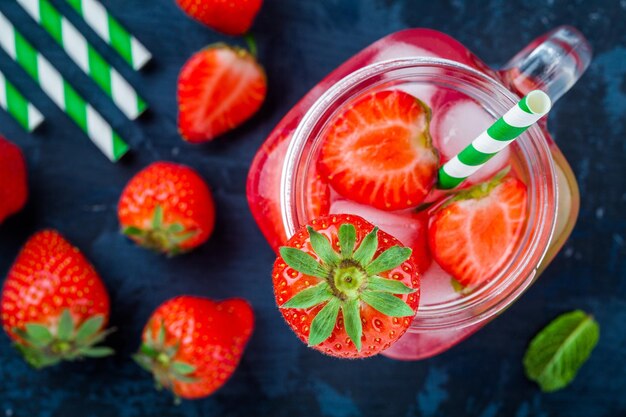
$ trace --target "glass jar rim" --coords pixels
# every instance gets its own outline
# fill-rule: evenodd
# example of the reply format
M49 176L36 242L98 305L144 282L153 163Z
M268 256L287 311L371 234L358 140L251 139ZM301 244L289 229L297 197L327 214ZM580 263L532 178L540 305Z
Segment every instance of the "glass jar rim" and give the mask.
M532 215L535 226L532 231L526 230L525 241L517 249L527 249L525 254L516 253L514 264L509 265L499 276L487 285L473 292L470 296L446 303L439 307L421 306L411 327L413 331L432 329L440 330L466 327L481 322L503 310L520 296L534 280L537 269L548 249L556 225L557 199L556 172L548 144L538 126L533 126L517 141L522 149L526 148L526 157L540 158L541 162L530 172L538 178L531 178L529 188L534 188L535 194L529 192L532 207L536 207L535 213L529 213L528 225ZM504 112L520 99L497 80L484 73L458 62L433 57L414 57L386 60L363 67L340 80L323 93L312 105L300 121L288 145L281 175L280 192L280 204L283 224L287 236L292 236L297 229L296 190L296 172L303 157L306 144L315 128L322 120L331 118L325 116L330 105L338 101L350 91L367 81L394 71L400 72L428 68L442 70L474 80L474 86L486 84L485 93L507 105Z

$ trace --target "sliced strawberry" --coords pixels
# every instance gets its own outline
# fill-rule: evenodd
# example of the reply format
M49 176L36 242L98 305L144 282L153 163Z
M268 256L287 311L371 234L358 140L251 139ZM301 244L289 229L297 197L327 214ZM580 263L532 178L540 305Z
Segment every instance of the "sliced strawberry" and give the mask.
M267 87L266 77L263 69L249 52L243 49L222 44L215 44L195 54L184 66L178 79L179 131L187 141L196 143L208 141L238 126L252 116L259 109L265 98Z
M525 184L518 179L511 177L495 179L460 192L451 200L433 213L429 225L429 245L435 261L463 286L474 286L493 278L510 258L519 240L525 222L527 193Z
M419 100L404 92L395 90L370 93L360 97L340 112L330 123L321 152L319 163L320 172L337 192L354 201L384 210L397 210L416 206L420 204L434 185L439 156L431 143L429 131L430 109Z

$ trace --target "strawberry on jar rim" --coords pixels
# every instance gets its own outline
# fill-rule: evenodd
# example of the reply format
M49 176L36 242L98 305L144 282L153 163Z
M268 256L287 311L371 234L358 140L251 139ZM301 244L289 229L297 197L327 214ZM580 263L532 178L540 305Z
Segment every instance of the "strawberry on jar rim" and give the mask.
M430 108L409 94L398 90L391 91L385 90L362 95L346 106L331 120L325 134L318 162L320 173L338 193L351 200L383 210L394 211L418 206L426 197L435 184L439 158L430 138L429 127L431 115Z
M203 297L185 296L178 296L163 303L154 311L144 329L140 348L134 359L144 369L152 373L158 386L172 391L176 398L195 399L208 396L225 384L237 368L254 327L254 315L251 307L245 300L237 298L217 302Z
M430 250L435 261L463 287L474 287L493 278L510 259L523 231L523 226L526 220L527 200L526 185L519 179L507 175L505 170L489 181L461 191L434 211L430 216L428 233Z
M19 147L0 136L0 224L4 221L6 217L16 213L23 208L27 200L28 194L27 173L25 161L22 153Z
M262 0L176 0L178 6L191 17L195 19L217 31L230 35L241 35L247 32L251 26L262 4Z
M18 350L32 367L39 368L54 365L63 360L70 361L87 357L103 357L113 353L112 349L98 345L110 332L105 328L109 318L109 298L105 287L94 268L84 256L55 230L44 230L33 235L23 247L9 272L3 287L0 302L3 328Z
M258 111L265 99L267 90L267 81L265 73L253 54L241 48L218 43L199 51L186 62L179 76L177 94L179 111L178 116L178 124L180 133L185 140L192 143L200 143L209 141L226 132L242 124Z
M190 250L204 243L210 236L213 230L215 221L215 209L212 195L207 185L195 170L184 165L161 161L153 163L135 175L128 183L123 191L118 204L118 216L123 233L141 246L170 255L176 255Z
M285 320L300 339L311 347L329 355L345 358L357 358L375 355L391 346L410 326L419 304L419 275L411 257L411 249L402 246L398 240L356 215L344 214L325 216L311 221L300 229L280 250L280 255L275 262L272 276L276 301Z

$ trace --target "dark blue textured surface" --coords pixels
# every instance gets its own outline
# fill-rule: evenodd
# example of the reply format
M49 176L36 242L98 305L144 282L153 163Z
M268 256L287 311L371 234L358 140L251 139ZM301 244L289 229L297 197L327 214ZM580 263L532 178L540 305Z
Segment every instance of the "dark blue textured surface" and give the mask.
M254 27L270 85L269 96L261 112L242 128L211 144L198 147L183 144L176 131L175 93L177 72L188 56L208 43L226 39L184 17L171 0L108 0L104 1L156 56L154 64L143 74L134 74L70 13L70 17L129 78L151 105L152 112L136 124L129 123L12 0L0 0L0 8L78 87L133 145L134 153L117 166L109 162L4 53L0 53L0 67L48 117L45 127L32 136L23 132L6 113L0 111L0 132L23 147L30 170L31 197L26 209L0 226L0 275L4 275L25 239L41 227L55 227L82 249L101 274L110 291L113 304L112 324L119 329L109 340L120 354L112 358L62 366L41 372L32 371L18 358L5 336L0 337L0 416L46 417L311 416L338 417L375 416L623 416L626 412L626 265L626 192L623 163L626 147L626 1L544 0L509 1L317 0L267 0ZM595 61L578 85L556 106L550 117L551 129L577 175L581 187L582 205L579 222L568 244L540 279L515 306L466 342L431 360L409 363L396 362L382 357L356 362L334 360L307 349L288 331L274 305L269 275L274 256L252 220L245 198L246 171L257 148L285 112L323 76L356 52L382 36L406 27L430 27L452 34L490 64L500 65L536 36L558 24L574 24L588 36L595 49ZM154 391L150 379L128 357L136 349L142 327L152 310L165 299L184 292L219 298L242 296L252 301L257 317L257 328L238 371L227 385L211 398L174 407L170 396ZM214 188L219 221L212 241L191 254L169 260L138 249L118 234L115 207L122 187L133 174L152 161L162 159L184 162L196 168ZM524 377L520 359L530 338L558 313L580 307L594 314L603 328L599 346L572 385L559 393L544 395ZM62 0L54 1L63 11L70 11Z

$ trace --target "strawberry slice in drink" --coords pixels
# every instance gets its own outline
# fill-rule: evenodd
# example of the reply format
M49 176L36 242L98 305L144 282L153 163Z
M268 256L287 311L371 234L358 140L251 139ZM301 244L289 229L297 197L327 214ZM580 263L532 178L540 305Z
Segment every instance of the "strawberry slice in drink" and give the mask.
M330 214L354 214L363 218L388 233L395 237L404 245L410 247L413 251L413 259L419 272L424 273L430 266L432 259L428 245L427 233L428 221L428 216L426 211L417 213L413 210L407 210L399 212L391 212L379 210L369 206L363 205L347 200L335 200L330 207Z
M380 209L392 211L418 206L431 190L435 182L439 159L429 135L430 109L419 100L407 93L395 90L373 92L361 96L341 110L329 123L322 146L318 163L320 174L341 195L353 201Z
M526 185L518 179L510 176L503 178L496 177L490 181L474 186L460 192L431 214L429 225L429 244L434 260L463 286L475 286L493 278L510 258L520 238L525 220L527 205L527 196Z
M479 135L494 123L494 118L487 113L478 103L467 96L455 91L441 89L432 97L433 115L431 130L434 144L441 154L442 164L456 156ZM510 147L506 147L485 164L481 169L467 179L465 184L476 184L487 180L503 169L509 162L511 155Z

